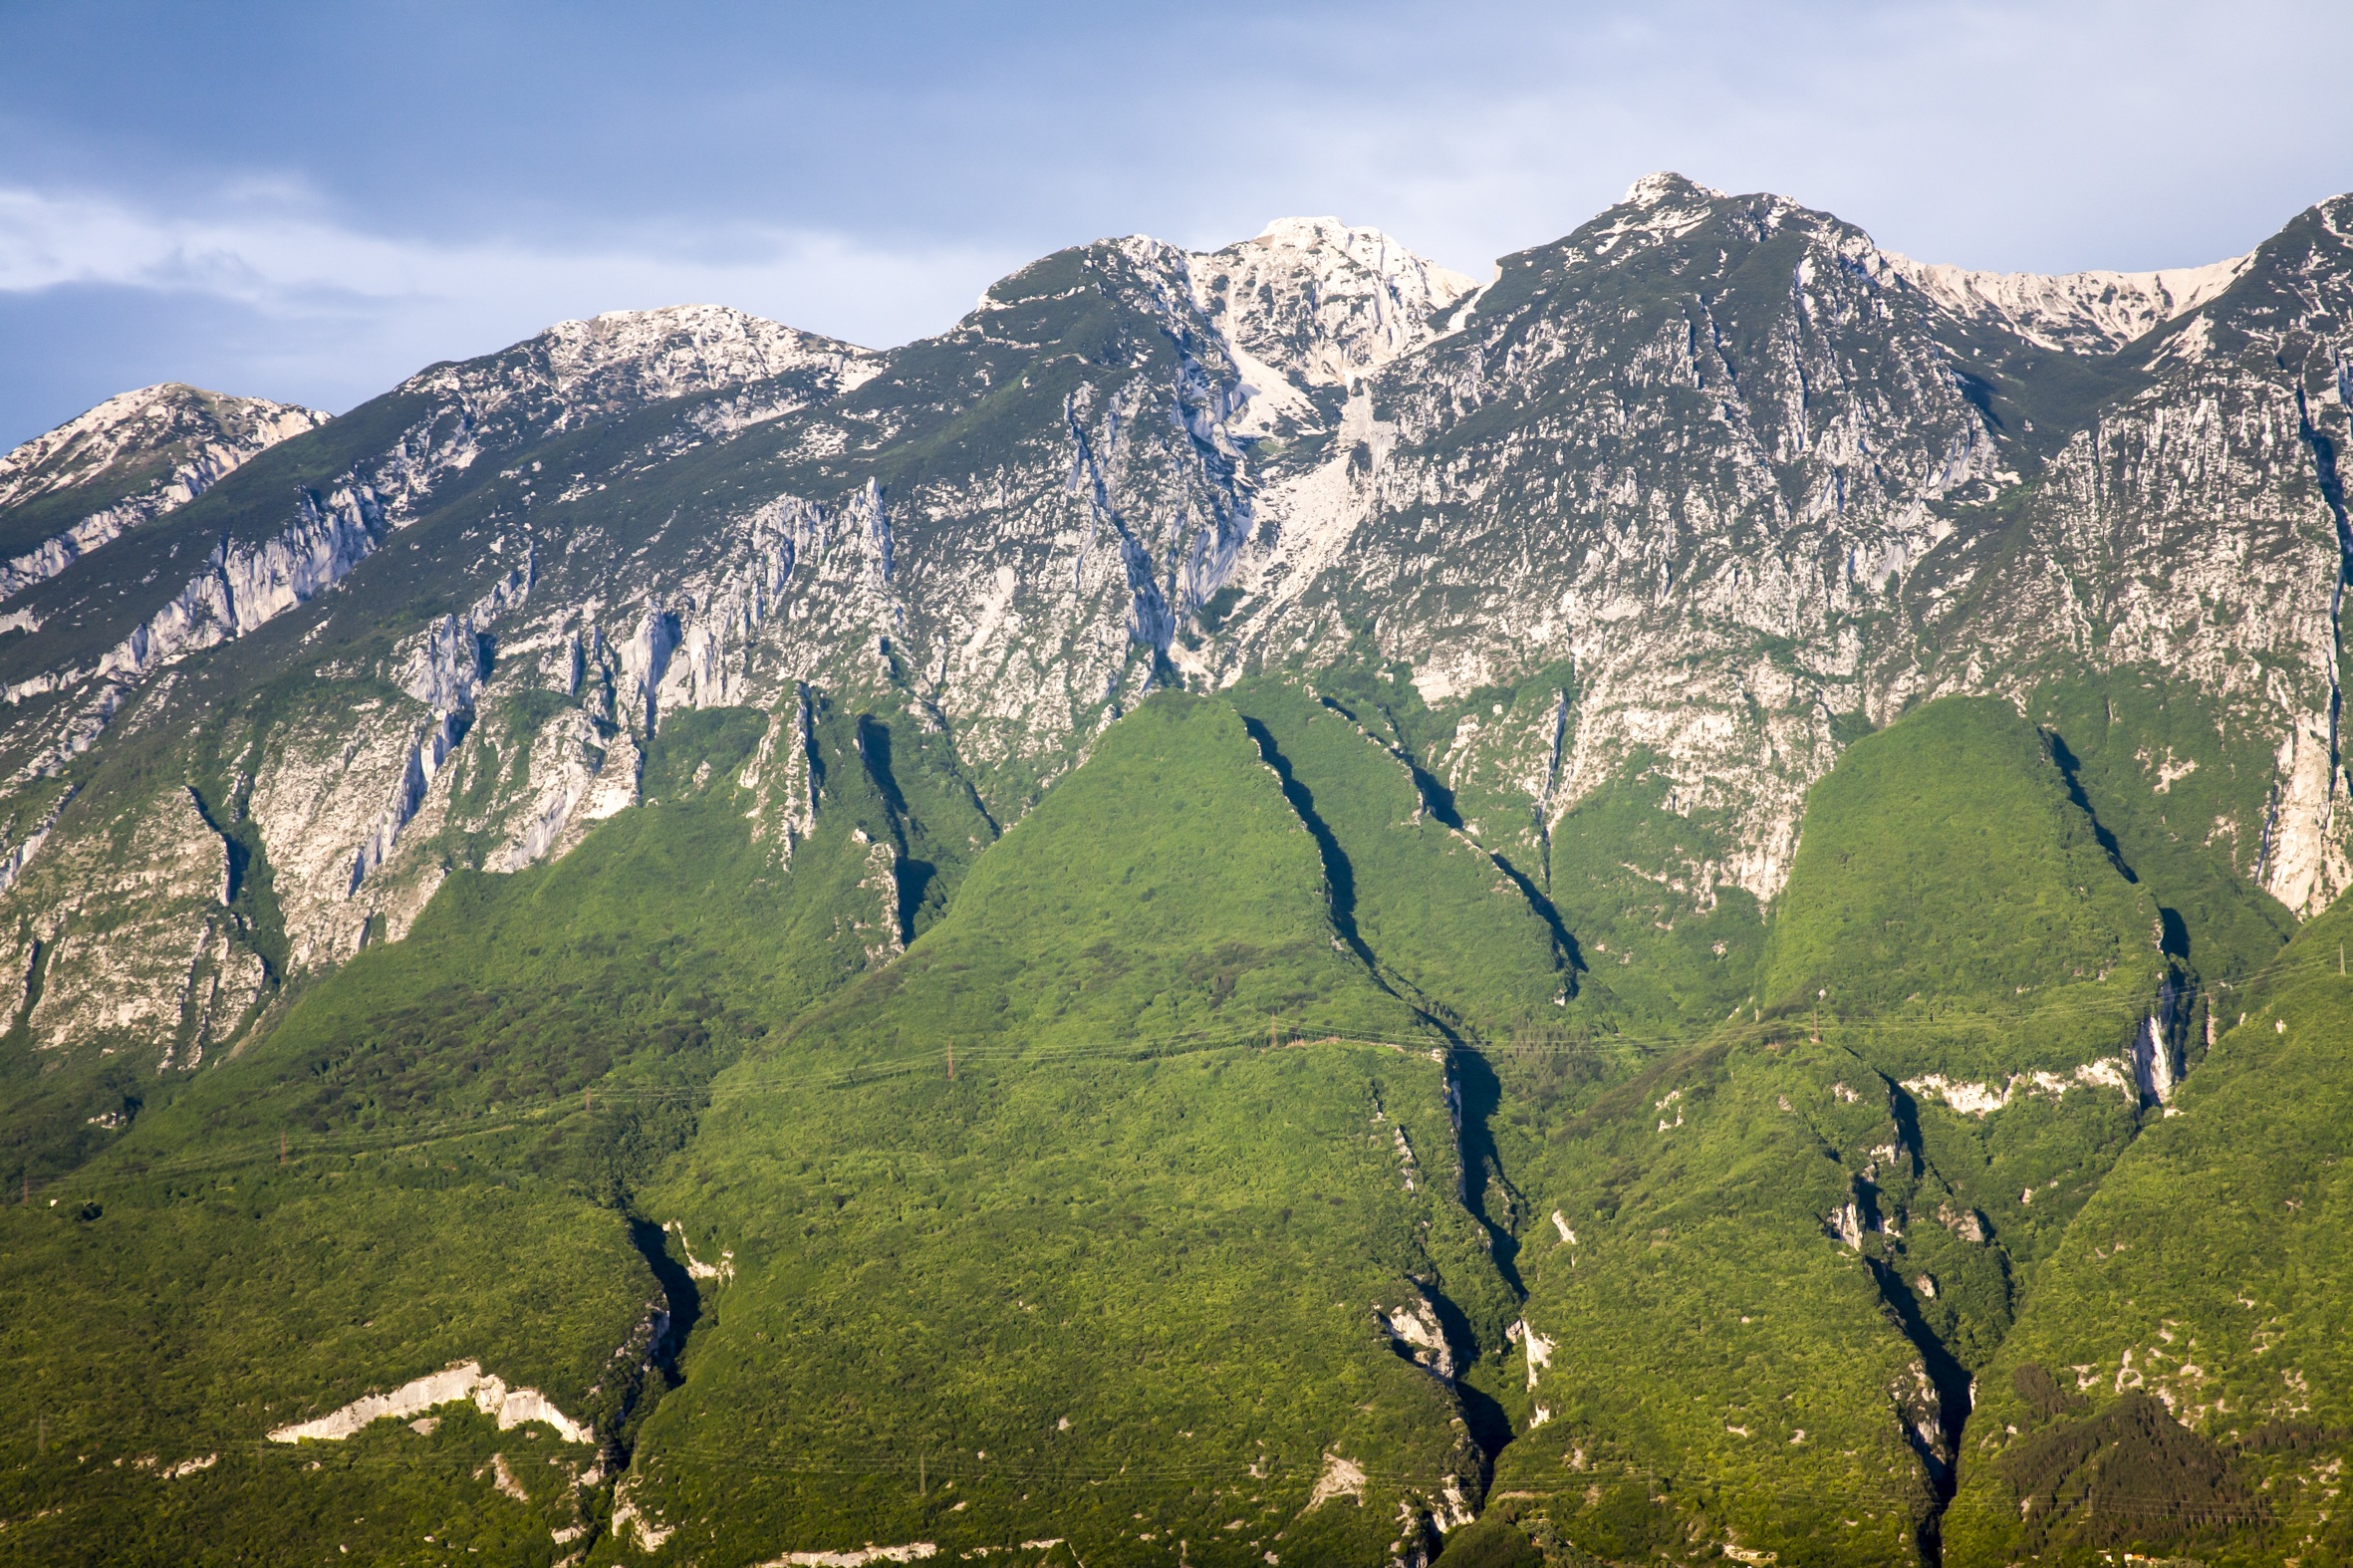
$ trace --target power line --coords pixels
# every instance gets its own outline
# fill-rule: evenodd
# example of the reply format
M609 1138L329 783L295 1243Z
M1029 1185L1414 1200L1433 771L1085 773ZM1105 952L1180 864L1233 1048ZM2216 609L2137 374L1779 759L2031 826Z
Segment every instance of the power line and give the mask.
M708 1470L781 1476L906 1478L921 1470L929 1483L1003 1481L1034 1486L1095 1487L1227 1482L1231 1490L1309 1488L1323 1470L1323 1457L1290 1460L1268 1452L1184 1463L1127 1461L1114 1466L961 1457L1001 1437L960 1438L955 1446L854 1451L838 1445L759 1453L740 1443L654 1445L642 1437L626 1473L652 1474L667 1464L686 1463ZM1910 1484L1848 1476L1831 1485L1758 1478L1752 1471L1694 1470L1601 1459L1554 1474L1499 1474L1486 1493L1490 1505L1507 1492L1539 1489L1548 1499L1595 1485L1643 1483L1650 1492L1693 1497L1710 1492L1757 1496L1849 1509L1860 1503L1900 1509L1925 1501L1929 1478L1915 1471ZM2269 1523L2278 1516L2258 1503L2233 1505L2138 1490L2049 1496L2042 1517L2120 1516L2218 1523ZM217 1443L221 1455L332 1461L337 1469L383 1468L480 1472L490 1461L472 1454L353 1450L331 1453L316 1442L278 1444L251 1437L211 1437L193 1444ZM1356 1463L1368 1484L1435 1493L1464 1476L1447 1465L1411 1468ZM1876 1461L1863 1460L1854 1469L1877 1468Z
M1289 1028L1280 1047L1269 1047L1254 1032L1195 1030L1146 1038L960 1046L966 1068L1070 1065L1098 1061L1142 1061L1221 1051L1257 1051L1337 1045L1387 1048L1417 1054L1450 1049L1438 1036L1406 1037L1309 1026ZM935 1050L810 1070L794 1063L789 1076L749 1076L753 1068L790 1061L772 1050L736 1063L746 1074L725 1082L667 1086L602 1082L583 1092L582 1110L593 1115L593 1093L623 1104L712 1110L769 1096L867 1086L939 1072L959 1047L947 1045ZM522 1130L573 1110L567 1094L393 1127L275 1137L279 1164L295 1164L305 1157L392 1154ZM2050 1000L2005 1011L1972 1010L1863 1019L1832 1018L1821 1026L1825 1044L1932 1037L1940 1033L2015 1033L2037 1025L2099 1018L2136 1025L2149 1014L2136 998L2066 996L2067 986ZM1726 1020L1698 1029L1648 1034L1608 1033L1561 1040L1544 1033L1477 1037L1462 1049L1508 1061L1539 1057L1665 1056L1709 1045L1790 1044L1804 1031L1796 1018ZM259 1145L237 1144L146 1164L95 1171L89 1167L37 1181L26 1174L23 1203L36 1192L150 1182L244 1168L270 1158L267 1139ZM2328 974L2334 967L2325 953L2316 958L2274 962L2234 988L2244 990L2301 975Z

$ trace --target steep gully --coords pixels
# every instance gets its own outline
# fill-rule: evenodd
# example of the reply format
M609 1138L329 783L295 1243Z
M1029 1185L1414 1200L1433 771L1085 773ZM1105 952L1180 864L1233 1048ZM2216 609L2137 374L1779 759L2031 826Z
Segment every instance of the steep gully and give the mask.
M1383 989L1408 1004L1448 1043L1446 1089L1454 1123L1458 1177L1455 1198L1483 1229L1493 1261L1518 1300L1527 1295L1515 1266L1518 1243L1513 1232L1522 1206L1503 1172L1489 1125L1500 1103L1501 1085L1474 1041L1376 952L1357 921L1357 879L1347 851L1265 724L1245 716L1245 727L1296 816L1318 847L1327 885L1330 919L1341 941ZM1931 1505L1919 1525L1917 1546L1924 1563L1942 1561L1942 1516L1958 1490L1960 1453L1974 1398L1974 1369L1963 1364L1929 1321L1913 1283L1886 1259L1865 1255L1886 1320L1913 1348L1934 1401L1934 1409L1904 1423L1904 1434L1931 1487ZM1483 1457L1482 1488L1491 1482L1495 1460L1516 1436L1501 1406L1458 1375L1446 1379ZM1449 792L1410 756L1374 737L1344 706L1324 698L1326 708L1353 721L1363 738L1405 768L1428 815L1460 833ZM2123 877L2140 881L2081 786L2079 761L2055 733L2046 737L2073 801ZM1503 1347L1482 1346L1465 1316L1440 1288L1423 1287L1459 1368ZM1501 857L1490 858L1552 929L1572 983L1579 964L1577 950L1550 902ZM1901 1142L1916 1162L1926 1159L1916 1106L1907 1091L1890 1081L1888 1088ZM2187 943L2180 914L2170 909L2161 912L2165 951L2187 969ZM1864 1182L1856 1195L1870 1211L1865 1229L1880 1230L1875 1188ZM2197 981L2185 974L2185 1002L2173 1016L2187 1017ZM1490 1209L1500 1197L1501 1216Z
M681 1230L676 1239L683 1261L671 1251L671 1231L677 1227L646 1217L627 1190L613 1194L633 1245L661 1289L660 1329L646 1347L642 1381L606 1427L599 1428L600 1467L617 1487L628 1474L634 1458L636 1435L663 1395L683 1381L679 1363L703 1317L703 1297L696 1277L713 1278L712 1271L697 1264ZM857 716L853 737L856 758L882 799L894 847L898 897L894 913L903 943L915 936L915 913L937 868L912 854L914 821L894 771L890 727L869 714ZM812 797L823 794L828 770L822 754L813 747L809 755ZM591 1521L582 1551L593 1549L610 1523ZM958 773L955 782L970 793L970 783ZM991 829L997 825L980 810ZM976 791L969 798L980 809Z
M1973 1405L1974 1377L1927 1321L1914 1285L1885 1258L1864 1253L1885 1316L1912 1346L1936 1399L1934 1430L1902 1422L1904 1436L1932 1485L1932 1507L1918 1525L1917 1546L1924 1564L1942 1563L1942 1518L1957 1493L1962 1439ZM1887 1086L1900 1144L1917 1166L1926 1160L1915 1101L1901 1086L1890 1082ZM1886 1223L1876 1211L1876 1189L1859 1182L1857 1199L1874 1207L1867 1228L1881 1231Z
M1933 1425L1904 1421L1903 1433L1930 1483L1933 1501L1918 1526L1917 1547L1924 1564L1942 1563L1942 1518L1957 1494L1962 1441L1973 1407L1976 1369L1963 1363L1928 1320L1913 1282L1886 1258L1864 1252L1886 1318L1912 1346L1935 1400ZM2200 984L2190 965L2186 924L2177 910L2160 908L2160 947L2175 966L2161 992L2160 1015L2167 1033L2183 1027L2192 1015ZM2080 761L2054 729L2042 732L2051 762L2060 771L2069 796L2118 873L2130 884L2142 883L2115 835L2101 820L2082 783ZM1915 1099L1907 1089L1890 1079L1885 1083L1899 1144L1918 1171L1929 1163ZM1877 1211L1877 1185L1858 1176L1854 1190L1861 1230L1884 1233L1888 1221ZM2006 1275L2010 1259L1997 1233L1984 1238L2002 1259ZM2178 1043L2152 1037L2151 1051L2175 1049ZM2148 1097L2152 1086L2141 1081L2139 1091Z
M1451 788L1431 773L1408 751L1378 739L1359 715L1328 695L1317 699L1327 709L1349 720L1367 740L1392 758L1405 771L1418 794L1424 811L1468 843L1476 844L1458 813ZM1579 945L1545 893L1506 856L1483 845L1476 847L1519 892L1532 911L1546 923L1563 963L1564 999L1576 993L1577 977L1586 967ZM1569 692L1560 691L1554 717L1550 753L1536 816L1539 840L1549 849L1549 826L1545 813L1558 778L1570 703Z
M662 1396L682 1380L677 1364L702 1314L701 1294L689 1267L670 1255L668 1229L639 1214L632 1203L620 1209L631 1242L654 1278L659 1292L647 1320L650 1330L637 1357L630 1354L636 1346L627 1341L616 1354L616 1363L637 1362L614 1369L634 1376L613 1413L596 1422L597 1462L587 1481L610 1481L617 1497L634 1461L636 1436ZM617 1518L583 1507L578 1550L570 1560L580 1561L620 1524Z
M2316 484L2331 516L2339 549L2339 569L2330 600L2331 643L2341 662L2331 669L2329 720L2329 754L2332 802L2343 762L2340 753L2343 703L2342 656L2342 610L2348 579L2353 576L2353 522L2349 517L2334 441L2314 424L2300 379L2295 392L2300 432L2313 461ZM2339 365L2335 370L2339 402L2353 406L2353 366ZM2270 835L2267 823L2264 848L2268 851Z
M1317 845L1325 876L1329 916L1342 941L1382 989L1410 1007L1446 1042L1445 1090L1455 1138L1456 1172L1455 1199L1480 1227L1489 1253L1516 1300L1524 1301L1527 1293L1514 1265L1518 1244L1508 1225L1497 1221L1487 1210L1490 1189L1503 1193L1508 1210L1514 1210L1488 1124L1499 1103L1501 1086L1480 1053L1410 984L1380 960L1357 926L1355 869L1338 838L1316 808L1312 791L1297 776L1264 723L1245 715L1243 724L1299 821ZM1498 1402L1463 1379L1435 1372L1455 1397L1481 1458L1480 1491L1491 1482L1494 1459L1514 1437L1510 1418ZM1436 1283L1417 1281L1438 1322L1455 1366L1466 1366L1480 1355L1499 1352L1501 1347L1480 1345L1464 1311Z

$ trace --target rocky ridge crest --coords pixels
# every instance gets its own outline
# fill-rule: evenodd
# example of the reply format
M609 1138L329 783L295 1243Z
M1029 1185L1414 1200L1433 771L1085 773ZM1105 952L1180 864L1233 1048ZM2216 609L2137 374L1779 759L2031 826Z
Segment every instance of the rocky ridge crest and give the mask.
M711 306L611 314L415 378L20 593L20 613L52 630L0 647L11 887L0 910L30 1029L45 1048L95 1047L124 1033L87 995L145 986L154 1016L190 1017L186 976L144 976L118 935L150 918L226 932L247 1019L280 987L401 929L454 863L509 871L564 852L594 823L637 803L645 744L670 713L726 705L801 712L811 690L895 707L950 741L994 821L1013 822L1146 690L1351 662L1408 670L1437 737L1413 760L1452 796L1468 835L1554 889L1596 873L1567 847L1580 815L1626 800L1671 826L1671 852L1604 868L1653 888L1663 932L1733 898L1769 902L1789 872L1805 794L1849 741L1930 695L1989 690L2029 707L2059 678L2164 682L2189 728L2137 742L2198 843L2223 845L2247 883L2306 913L2352 882L2337 744L2336 613L2347 540L2333 454L2347 438L2347 200L2316 206L2246 258L2185 273L1994 279L1893 257L1852 225L1776 196L1731 196L1662 173L1563 240L1506 258L1484 286L1419 259L1375 231L1301 218L1206 255L1137 237L1058 252L998 284L946 334L878 355ZM175 840L188 861L250 838L273 867L270 910L105 883L77 867L151 805L147 776L110 760L137 735L205 778ZM253 700L291 672L308 672L294 697Z

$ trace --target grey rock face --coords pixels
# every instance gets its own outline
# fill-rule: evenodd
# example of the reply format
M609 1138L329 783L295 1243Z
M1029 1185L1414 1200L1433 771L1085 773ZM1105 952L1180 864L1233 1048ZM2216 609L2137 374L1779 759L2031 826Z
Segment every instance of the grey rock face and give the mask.
M2321 475L2345 415L2333 303L2346 278L2341 201L2314 210L2253 256L2210 270L2163 301L2173 319L2108 372L2122 388L2045 459L2031 417L2005 421L1988 404L1982 323L1848 226L1773 198L1727 198L1664 177L1559 245L1509 259L1458 330L1377 377L1344 412L1343 448L1258 497L1272 536L1239 570L1256 603L1213 667L1222 674L1275 650L1331 657L1363 627L1437 705L1549 666L1573 669L1567 709L1464 715L1445 761L1457 786L1486 773L1554 821L1642 757L1655 766L1669 811L1718 823L1722 858L1653 873L1771 897L1785 876L1804 790L1835 758L1841 732L1886 722L1919 697L1963 689L2024 694L2061 666L2111 673L2144 664L2197 691L2221 749L2263 747L2272 765L2212 832L2241 838L2240 870L2301 913L2344 888L2333 754L2338 530ZM2043 320L2089 290L2084 280L2010 280L2009 296L2043 300ZM2162 314L2151 282L2139 316L2087 309L2076 342Z
M68 569L73 563L141 524L190 501L246 460L289 436L319 427L328 416L315 410L260 399L227 396L177 385L161 385L120 394L0 458L0 546L9 556L0 566L0 603ZM18 625L30 631L34 621L19 611Z
M2353 396L2346 198L2313 208L2248 257L2189 274L2000 278L1915 264L1826 213L1656 175L1566 239L1506 258L1483 286L1331 219L1290 220L1208 255L1134 236L1057 253L999 283L950 331L880 356L708 306L569 322L497 356L428 370L22 591L41 633L2 643L0 920L22 965L94 962L143 1011L93 1023L46 989L32 1027L52 1047L128 1042L180 1066L204 1028L159 1047L157 1018L249 1016L263 991L403 930L453 863L507 872L565 853L595 822L637 805L648 746L680 711L765 708L768 731L739 780L780 860L810 831L813 696L894 711L947 742L995 822L1015 821L1116 715L1158 684L1219 685L1268 668L1402 670L1424 706L1416 734L1383 733L1452 828L1539 880L1585 875L1554 842L1572 815L1623 797L1679 827L1672 851L1627 851L1612 868L1657 891L1662 923L1781 888L1809 789L1852 737L1946 691L1999 692L2029 706L2058 682L2162 681L2172 728L2133 739L2173 827L2302 914L2353 882L2337 749L2337 628L2347 535L2335 466ZM285 947L270 973L230 902L136 868L180 864L245 825L265 852ZM143 967L98 938L143 920L149 951L198 955ZM48 472L71 442L10 458L0 474ZM161 772L116 764L137 738L174 759Z

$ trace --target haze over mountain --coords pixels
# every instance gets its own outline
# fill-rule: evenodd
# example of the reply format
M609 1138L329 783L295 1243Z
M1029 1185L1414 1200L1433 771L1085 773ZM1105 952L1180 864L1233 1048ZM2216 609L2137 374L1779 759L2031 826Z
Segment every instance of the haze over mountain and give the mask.
M2352 1432L2338 1160L2353 1071L2337 904L2353 877L2338 726L2349 528L2336 456L2353 429L2353 196L2308 208L2247 255L2163 273L1989 274L1908 259L1830 213L1654 173L1573 233L1465 277L1334 217L1291 218L1207 252L1134 235L1055 252L1000 280L946 333L877 353L711 304L603 315L413 377L343 415L168 386L122 394L0 460L0 937L9 984L0 1264L13 1449L0 1472L0 1561L401 1561L1445 1563L2333 1561L2353 1551L2334 1493Z

